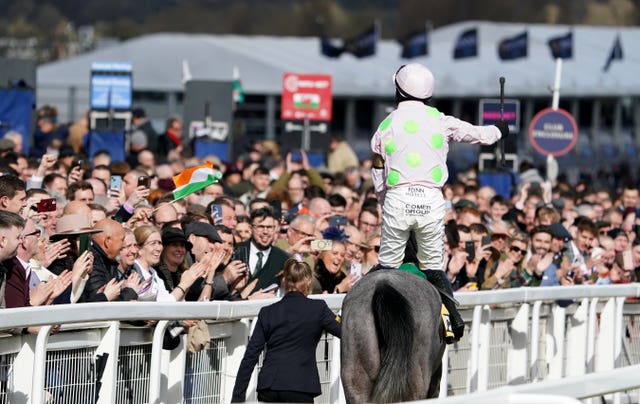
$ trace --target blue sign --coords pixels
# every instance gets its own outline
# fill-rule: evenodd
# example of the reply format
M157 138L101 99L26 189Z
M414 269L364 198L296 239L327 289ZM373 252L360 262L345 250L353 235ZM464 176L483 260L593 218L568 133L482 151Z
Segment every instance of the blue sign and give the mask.
M92 66L91 83L90 106L92 110L104 110L108 109L123 110L129 110L132 106L132 86L131 65L127 63L94 63Z
M547 108L537 113L532 120L529 126L529 138L534 148L540 153L544 155L552 155L556 157L561 156L569 152L574 146L578 138L578 134L577 125L574 118L567 111L560 109L555 110L551 108Z
M495 125L501 118L500 101L496 99L480 99L480 125ZM502 117L508 125L510 133L518 133L520 127L519 123L520 117L520 104L519 100L505 99L504 102Z

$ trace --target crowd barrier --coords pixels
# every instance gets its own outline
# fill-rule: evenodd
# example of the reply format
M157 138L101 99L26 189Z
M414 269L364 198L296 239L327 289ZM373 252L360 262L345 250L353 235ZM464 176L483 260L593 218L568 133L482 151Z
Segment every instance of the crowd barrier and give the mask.
M235 376L259 309L275 300L265 301L174 303L99 303L2 310L0 330L42 325L39 335L0 335L0 403L229 403ZM629 285L526 288L487 292L471 292L457 294L467 326L465 336L456 344L448 346L443 362L441 397L458 396L504 387L570 378L640 364L640 305L635 300L640 294L640 284ZM340 361L339 340L328 335L323 338L316 349L323 394L316 399L316 403L344 403L339 375ZM186 336L178 347L170 351L162 349L163 336L169 322L175 319L207 319L212 341L208 349L192 354L185 349ZM339 312L344 295L320 295L311 297L325 300L332 310ZM135 320L159 319L155 327L131 325ZM638 402L638 391L634 390L621 393L628 401ZM249 388L249 400L255 399L255 373ZM53 324L63 324L60 332L50 336L48 331Z

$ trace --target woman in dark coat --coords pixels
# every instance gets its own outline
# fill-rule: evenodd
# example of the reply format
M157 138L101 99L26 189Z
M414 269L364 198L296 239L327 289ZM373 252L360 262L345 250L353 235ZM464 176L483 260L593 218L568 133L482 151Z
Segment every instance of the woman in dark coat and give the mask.
M262 369L259 374L257 388L259 402L285 402L312 403L314 398L321 394L321 389L316 360L316 348L324 330L337 337L341 335L339 321L323 300L313 300L306 297L309 293L313 276L311 269L307 263L290 259L285 262L283 271L282 286L286 293L279 302L261 309L259 313L257 323L239 368L233 392L232 402L245 402L246 392L252 372L265 345L267 350Z

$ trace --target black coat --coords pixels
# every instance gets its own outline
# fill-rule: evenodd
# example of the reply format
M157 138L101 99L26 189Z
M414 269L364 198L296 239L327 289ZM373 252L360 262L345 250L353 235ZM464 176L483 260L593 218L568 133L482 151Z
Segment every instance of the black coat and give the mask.
M260 270L251 276L248 282L249 285L256 277L258 281L253 291L257 291L274 283L280 285L281 276L276 275L283 269L285 261L290 257L286 252L279 248L272 245L268 258ZM243 248L250 252L250 241L246 241L236 245L236 249Z
M108 301L105 294L97 291L103 286L113 279L120 279L118 264L115 260L110 259L104 251L95 241L90 248L94 258L93 267L86 284L80 301L85 302ZM132 288L123 288L117 300L122 301L137 300L137 294Z
M265 345L267 350L263 365L258 377L257 390L295 391L317 395L321 395L321 389L316 360L316 348L324 330L337 337L341 336L340 324L336 319L336 315L331 311L323 300L312 300L297 292L289 292L278 302L260 309L257 322L240 365L233 392L232 402L244 402L246 398L246 391L252 372Z

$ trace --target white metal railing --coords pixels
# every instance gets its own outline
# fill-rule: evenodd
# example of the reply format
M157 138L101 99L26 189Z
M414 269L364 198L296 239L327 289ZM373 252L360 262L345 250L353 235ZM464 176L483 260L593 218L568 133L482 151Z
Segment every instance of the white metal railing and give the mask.
M0 403L47 402L66 403L91 402L94 396L99 403L183 402L192 403L229 402L239 364L255 318L260 308L276 300L259 302L133 303L112 302L2 310L0 329L45 325L38 336L0 336ZM613 286L586 286L512 289L502 291L461 293L456 295L468 326L466 335L459 343L449 346L445 354L441 397L481 392L506 386L583 377L586 373L603 372L640 363L640 305L625 299L640 296L640 284ZM173 351L162 351L162 336L168 320L210 318L211 348L194 355L187 354L183 344ZM342 397L339 376L339 341L330 337L318 345L318 360L324 394L315 402L329 403L340 402ZM340 311L343 295L322 295L312 297L325 300L333 311ZM128 320L160 320L154 329L126 325ZM52 324L63 324L62 331L50 337L46 331ZM518 391L539 395L538 391Z

